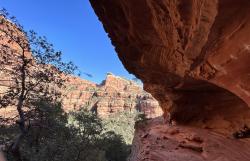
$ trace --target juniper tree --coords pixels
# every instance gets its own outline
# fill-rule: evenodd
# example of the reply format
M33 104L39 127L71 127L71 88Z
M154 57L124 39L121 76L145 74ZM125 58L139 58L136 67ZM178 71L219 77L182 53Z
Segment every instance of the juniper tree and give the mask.
M60 89L63 85L66 79L68 74L72 74L77 67L71 62L66 63L62 61L62 53L55 50L52 44L47 41L46 37L39 36L33 31L25 31L23 27L18 22L15 17L10 16L6 10L2 9L0 12L0 76L1 74L0 86L2 90L0 90L0 107L8 107L10 106L15 107L18 113L18 119L16 122L20 128L20 133L13 142L11 146L11 151L17 156L17 160L20 160L19 145L23 137L27 134L30 127L30 111L35 110L36 106L35 107L36 102L42 99L53 102L60 98Z

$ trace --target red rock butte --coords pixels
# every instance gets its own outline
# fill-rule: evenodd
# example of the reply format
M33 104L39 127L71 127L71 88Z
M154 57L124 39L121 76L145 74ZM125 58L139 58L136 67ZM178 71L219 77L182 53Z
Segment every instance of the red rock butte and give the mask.
M250 127L250 26L250 0L157 0L128 0L124 1L112 0L90 0L92 6L103 25L115 48L120 59L128 71L134 74L143 81L145 90L149 92L159 101L164 113L165 119L169 119L168 116L177 123L176 128L179 126L190 127L189 131L206 130L209 134L207 137L218 144L227 143L231 141L232 134L246 126ZM199 152L190 150L192 146L178 148L168 155L174 157L159 157L166 154L164 150L160 151L158 157L152 157L152 153L156 152L157 148L150 150L142 157L133 152L134 156L131 160L153 160L162 161L183 160L183 150L189 157L193 151L198 157L191 157L190 160L235 160L248 161L250 157L249 149L245 148L245 144L250 145L246 138L241 140L232 140L237 143L233 144L226 148L218 147L214 149L221 151L221 155L213 154L203 150ZM139 145L144 143L143 142L135 136L135 142ZM203 142L203 149L209 145ZM214 138L213 132L217 132ZM145 139L152 145L149 139ZM239 145L242 145L242 149L239 149ZM173 139L178 140L179 136ZM155 128L152 126L151 131ZM149 131L151 127L147 127ZM203 135L201 131L199 135Z
M162 111L160 107L158 102L148 93L144 91L140 85L133 81L108 73L105 80L99 85L77 77L70 76L67 82L67 88L62 90L64 96L62 101L63 107L66 111L70 111L75 109L86 108L90 109L95 112L101 117L108 117L109 115L114 114L125 111L132 111L136 110L144 113L147 118L154 118L162 115Z

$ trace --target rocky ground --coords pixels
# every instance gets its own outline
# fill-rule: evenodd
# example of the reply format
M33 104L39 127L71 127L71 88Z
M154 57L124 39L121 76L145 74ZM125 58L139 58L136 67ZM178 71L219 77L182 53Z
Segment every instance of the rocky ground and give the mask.
M196 128L179 125L170 126L164 122L164 118L157 118L137 124L137 129L135 133L132 150L132 153L129 160L132 161L195 161L249 161L250 153L250 144L249 139L236 140L233 136L227 137L223 135L213 132L208 129Z

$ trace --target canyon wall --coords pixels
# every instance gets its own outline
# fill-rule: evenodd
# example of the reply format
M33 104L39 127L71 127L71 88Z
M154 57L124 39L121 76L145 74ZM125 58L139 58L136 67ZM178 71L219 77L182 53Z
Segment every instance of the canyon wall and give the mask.
M85 107L91 110L101 117L107 117L111 114L117 113L125 111L132 111L136 110L146 114L146 117L151 118L157 117L162 115L162 111L157 101L148 93L144 91L140 85L133 81L108 73L105 80L99 85L85 80L77 77L70 77L66 85L66 89L63 90L63 97L62 104L63 102L63 107L66 111L75 110Z
M158 101L153 98L152 95L144 91L140 85L133 81L111 74L107 74L106 78L101 85L83 79L79 77L69 76L65 84L65 88L62 89L62 108L67 112L74 111L78 110L82 108L86 108L97 114L99 117L104 118L108 117L110 115L122 112L129 111L137 111L145 114L147 118L154 118L160 116L162 116L163 112L159 105ZM8 106L10 107L0 109L0 117L5 118L15 118L17 115L17 111L15 106ZM4 91L8 90L8 81L0 83L0 91ZM0 74L0 78L8 78L4 73Z
M149 93L145 92L139 84L133 81L108 73L106 78L100 85L83 79L82 78L70 75L61 75L61 77L66 78L65 87L61 89L62 99L62 108L67 112L80 109L81 108L87 108L92 111L97 113L101 117L106 117L111 114L125 111L129 111L136 110L145 113L148 118L158 117L162 115L162 111L158 103ZM17 42L11 40L8 34L15 36L18 41L19 36L26 40L25 35L10 21L5 19L4 17L0 16L0 46L1 48L0 53L0 100L1 102L4 98L1 97L8 91L10 87L14 85L15 75L8 74L5 70L8 70L9 67L5 64L1 62L8 60L11 62L7 65L18 66L19 61L17 57L13 56L11 52L6 52L10 50L16 51L12 53L19 55L21 51L20 47ZM0 118L17 118L17 113L16 106L15 105L5 108L0 108ZM25 52L25 56L33 60L31 52ZM9 50L4 50L5 45L9 47Z
M126 69L130 72L134 74L143 81L145 90L151 93L159 102L164 112L165 120L177 126L191 127L195 129L207 130L207 133L215 132L221 136L221 140L228 138L232 138L232 134L242 129L250 127L250 36L250 0L163 0L159 1L153 0L128 0L124 1L110 0L90 0L91 4L109 37ZM234 154L234 157L226 156L226 153L222 153L222 159L216 156L211 160L234 160L235 157L239 160L245 160L249 153L241 154L236 144L246 144L242 142L233 140L238 143L229 146L227 153ZM198 155L202 157L190 159L193 160L210 160L213 154L202 151ZM180 148L183 150L177 151L175 160L184 160L181 156L184 148ZM148 141L150 146L153 143L148 140L140 141L135 136L135 143L144 143ZM144 160L137 154L131 160ZM164 161L172 159L160 159L151 158L151 160ZM215 149L223 152L223 146ZM217 140L210 134L209 138ZM202 144L203 148L210 145ZM167 154L163 152L158 155L164 155ZM234 153L229 153L232 151L237 151Z

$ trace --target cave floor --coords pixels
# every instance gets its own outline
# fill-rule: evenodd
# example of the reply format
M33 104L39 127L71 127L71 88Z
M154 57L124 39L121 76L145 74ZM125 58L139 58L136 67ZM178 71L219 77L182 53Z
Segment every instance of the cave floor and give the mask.
M158 118L146 121L137 125L135 135L132 153L129 161L250 161L250 139L236 139L232 136L227 136L219 134L208 129L204 129L200 128L183 126L179 125L173 125L171 126L165 123L162 118Z

